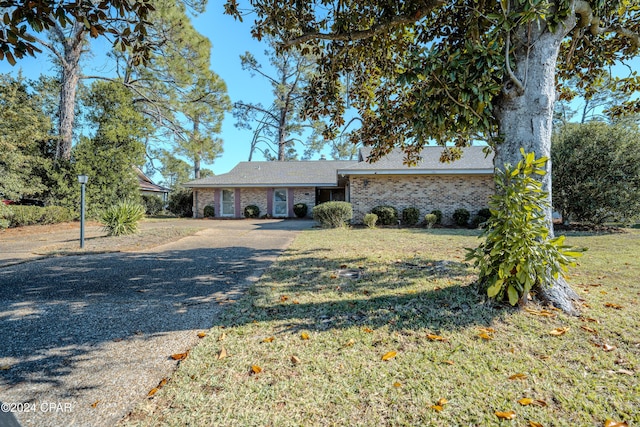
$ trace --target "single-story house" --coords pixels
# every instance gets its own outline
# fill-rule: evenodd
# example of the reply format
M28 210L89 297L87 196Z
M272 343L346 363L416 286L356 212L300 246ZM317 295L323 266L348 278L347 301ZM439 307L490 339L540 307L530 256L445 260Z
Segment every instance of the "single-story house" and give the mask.
M168 199L168 195L171 190L168 188L156 184L137 167L133 167L136 173L138 178L139 188L142 195L160 196L164 203L166 203Z
M259 207L261 215L267 214L276 217L294 217L293 206L297 203L305 203L310 211L315 205L328 201L349 201L354 208L354 222L361 223L365 214L378 205L390 205L396 207L400 213L406 207L418 207L422 216L436 209L443 212L443 223L452 222L453 212L459 208L466 208L472 214L487 206L490 195L494 192L492 156L486 157L481 147L467 147L461 159L450 163L439 162L442 147L426 147L421 154L423 161L416 166L410 167L403 164L403 153L398 149L374 163L366 162L370 149L362 148L356 161L336 161L324 160L279 162L275 161L241 162L229 172L188 182L185 186L193 189L194 199L193 211L195 217L202 217L205 205L214 206L215 217L243 218L245 206L254 205Z

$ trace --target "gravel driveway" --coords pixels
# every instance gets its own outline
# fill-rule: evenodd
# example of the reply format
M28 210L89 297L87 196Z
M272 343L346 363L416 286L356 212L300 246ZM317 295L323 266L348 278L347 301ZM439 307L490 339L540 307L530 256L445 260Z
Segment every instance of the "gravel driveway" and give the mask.
M112 426L123 417L163 379L169 377L178 363L169 356L192 348L198 341L197 333L211 328L221 310L241 294L248 284L262 273L292 241L297 231L311 227L311 221L206 221L206 228L195 235L145 252L73 256L42 259L0 268L0 398L4 409L14 409L17 420L24 426ZM6 417L0 414L0 426Z

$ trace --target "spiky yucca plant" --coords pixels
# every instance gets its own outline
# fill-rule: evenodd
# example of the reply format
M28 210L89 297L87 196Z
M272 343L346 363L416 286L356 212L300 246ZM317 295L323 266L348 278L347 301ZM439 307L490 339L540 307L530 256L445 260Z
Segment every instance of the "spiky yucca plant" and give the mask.
M104 230L111 236L127 235L136 233L138 229L138 223L144 216L145 212L145 208L138 203L131 201L123 201L109 208L103 212L100 219Z

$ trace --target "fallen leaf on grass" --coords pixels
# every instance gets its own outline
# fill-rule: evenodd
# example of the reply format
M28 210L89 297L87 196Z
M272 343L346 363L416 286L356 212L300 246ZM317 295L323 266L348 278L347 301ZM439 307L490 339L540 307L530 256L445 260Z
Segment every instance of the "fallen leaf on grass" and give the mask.
M443 364L454 365L454 362L451 360L446 360L442 361Z
M488 340L489 340L493 339L492 335L491 337L487 332L481 332L478 336L483 339Z
M595 329L582 325L581 324L580 328L590 333L597 335L598 333Z
M606 307L617 309L621 309L624 307L622 306L614 303L608 302L603 305Z
M287 301L289 297L286 295L281 295L280 300L282 302L283 302Z
M351 339L342 346L344 347L349 347L354 345L355 344L355 340L353 339Z
M605 345L602 345L602 349L606 352L609 352L614 350L618 347L607 344L603 344Z
M167 378L163 378L155 388L151 389L148 393L147 397L151 397L157 393L167 382Z
M260 366L256 365L252 365L251 368L251 373L256 374L260 374L258 373L262 372L262 368Z
M292 355L290 359L293 364L299 364L301 361L298 357L294 355L293 357Z
M371 328L365 327L364 326L363 331L367 333L371 333L374 331Z
M494 333L495 331L495 329L493 328L478 328L478 330L483 332L490 333Z
M187 351L183 353L174 354L169 357L174 360L181 361L187 358L189 351Z
M427 338L433 341L446 341L446 339L444 337L437 335L429 333L427 334Z
M381 360L386 361L387 361L396 357L397 353L398 352L393 351L389 351L391 352L388 352L382 356Z
M93 408L97 407L97 406L100 401L98 400L94 402L90 405Z
M521 405L525 406L530 405L534 402L534 400L530 398L522 398L517 401L520 405Z
M497 417L501 419L512 420L516 418L516 413L513 411L511 411L505 412L496 411L494 412Z
M400 382L396 382L392 385L397 388L398 388L402 386L402 384Z
M537 422L529 420L528 423L529 423L529 427L543 427L543 425Z
M299 301L297 300L293 300L292 303L297 305L298 303L299 305Z
M441 412L443 409L444 408L440 405L431 405L431 408L437 411L437 412Z
M562 328L557 328L550 331L549 332L550 335L555 336L561 336L563 335L570 330L570 327L563 327L565 328L560 327Z
M628 427L628 424L625 422L619 422L609 419L607 419L604 424L604 427Z
M275 337L272 336L270 337L265 338L261 341L264 343L269 343L274 341Z
M221 347L221 349L218 354L217 357L218 360L221 360L227 357L228 355L224 347Z
M526 379L527 377L527 375L523 373L517 373L508 377L509 380L517 380Z
M309 339L309 335L305 332L302 332L300 336L302 340L307 340Z
M556 314L544 309L538 310L533 309L525 307L524 310L529 313L533 315L552 318L556 317Z
M4 371L9 370L11 369L11 365L3 365L1 366L0 367L0 371Z
M222 340L226 339L226 335L224 332L218 337L217 341L224 341Z
M436 404L440 406L444 406L449 401L445 398L440 398Z
M198 338L202 338L206 337L207 334L204 332L200 332L197 334Z

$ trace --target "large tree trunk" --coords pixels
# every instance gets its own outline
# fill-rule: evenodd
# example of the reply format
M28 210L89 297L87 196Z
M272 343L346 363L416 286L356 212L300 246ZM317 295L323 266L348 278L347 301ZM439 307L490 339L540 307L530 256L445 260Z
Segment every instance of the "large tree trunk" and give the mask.
M71 37L67 38L59 26L54 27L54 31L62 44L64 49L64 54L61 66L61 78L59 112L59 126L60 138L57 144L55 156L55 160L61 159L70 160L73 138L73 133L75 117L76 94L80 75L80 68L79 64L84 42L86 31L83 24L75 23Z
M523 29L516 35L515 46L515 54L511 57L515 77L521 82L522 88L511 79L507 80L503 88L503 93L498 102L496 111L502 143L497 146L494 163L497 168L503 168L505 163L514 165L521 159L520 148L524 148L525 152L535 152L536 157L546 156L550 158L552 125L555 96L555 72L560 44L567 30L573 27L573 21L566 27L559 26L555 33L550 32L542 22L540 28L534 23L527 29ZM546 283L534 290L538 297L545 302L550 303L568 313L578 314L573 302L579 297L562 278ZM543 179L543 185L551 204L551 162L547 161L547 173ZM553 235L552 208L548 208L545 213L551 238ZM525 45L530 39L532 44Z

